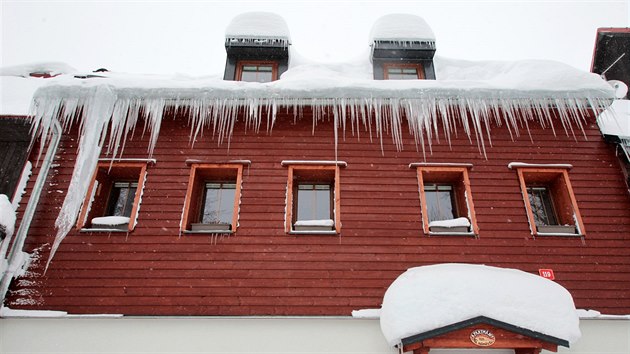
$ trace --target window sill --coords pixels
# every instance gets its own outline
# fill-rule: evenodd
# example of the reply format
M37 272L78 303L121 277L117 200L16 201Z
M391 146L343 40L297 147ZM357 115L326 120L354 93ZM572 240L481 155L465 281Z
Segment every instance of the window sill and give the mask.
M288 234L295 235L338 235L338 233L334 230L292 230Z
M84 233L91 232L99 232L118 233L127 233L132 232L126 229L106 228L82 228L81 227L80 232Z
M230 230L183 230L183 233L186 234L232 234L236 232L234 232Z
M429 236L448 236L467 237L476 237L475 233L471 232L429 232Z
M539 232L534 235L534 236L551 237L582 237L586 236L584 234L570 233L543 233Z

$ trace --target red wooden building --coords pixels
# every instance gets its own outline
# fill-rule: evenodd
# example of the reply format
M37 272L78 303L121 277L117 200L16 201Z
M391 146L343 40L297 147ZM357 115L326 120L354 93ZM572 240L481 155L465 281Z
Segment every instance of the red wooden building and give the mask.
M3 277L4 307L16 310L52 310L75 315L116 314L127 316L350 316L353 310L379 308L389 285L408 268L443 263L467 263L519 269L537 275L541 269L552 270L556 282L570 291L577 309L592 309L608 315L630 314L630 199L614 146L603 139L595 118L614 98L601 79L551 62L479 63L485 70L476 71L466 63L434 57L436 39L422 27L415 38L388 37L376 27L370 57L362 64L373 78L342 76L342 68L290 64L290 38L281 30L254 40L233 28L226 37L227 59L224 81L179 83L105 72L55 77L35 95L39 139L28 155L35 166L19 210L15 236L7 241L24 247L6 253L9 262L23 251L32 256L26 272L18 277ZM552 73L571 75L564 81ZM463 79L484 72L478 79Z

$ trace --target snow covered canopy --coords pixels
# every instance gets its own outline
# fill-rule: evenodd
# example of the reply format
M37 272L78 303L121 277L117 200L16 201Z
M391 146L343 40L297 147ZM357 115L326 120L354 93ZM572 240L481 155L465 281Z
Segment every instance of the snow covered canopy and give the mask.
M576 341L581 335L578 316L570 293L560 285L545 278L518 270L467 264L440 264L409 269L393 282L384 295L380 318L381 329L388 343L392 346L399 345L402 339L480 316L504 322L525 329L572 342Z
M267 12L250 12L237 15L228 26L225 33L226 41L226 45L232 45L238 43L254 43L258 44L275 43L279 43L286 47L290 42L290 33L287 25L284 19L280 16L276 14Z
M430 27L425 20L418 16L407 14L389 14L378 19L373 26L370 35L369 43L385 41L408 42L435 42L435 35Z

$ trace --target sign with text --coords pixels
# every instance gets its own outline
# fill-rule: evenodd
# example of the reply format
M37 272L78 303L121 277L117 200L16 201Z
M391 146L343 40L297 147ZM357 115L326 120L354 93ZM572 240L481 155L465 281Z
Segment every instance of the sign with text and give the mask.
M553 280L555 279L554 273L552 269L539 269L539 275L543 277L548 279Z

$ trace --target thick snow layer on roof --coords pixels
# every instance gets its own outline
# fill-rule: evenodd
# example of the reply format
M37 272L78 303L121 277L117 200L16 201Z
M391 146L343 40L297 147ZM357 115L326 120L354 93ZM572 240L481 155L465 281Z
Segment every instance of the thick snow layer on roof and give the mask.
M380 319L381 329L389 344L393 346L399 344L402 338L436 329L479 316L484 316L520 327L573 342L580 338L579 319L571 295L566 289L554 282L545 278L518 270L466 264L441 264L410 269L397 278L390 286L384 296Z
M406 14L389 14L378 19L373 26L370 35L370 44L376 41L435 41L435 35L430 27L423 18L414 15Z
M226 38L239 38L280 39L290 40L290 33L287 25L284 19L280 16L276 14L267 12L248 12L236 16L230 23L226 29L225 34Z
M242 99L349 98L420 98L424 97L465 98L564 98L587 97L613 99L614 89L595 74L584 72L558 62L533 60L510 62L489 61L475 62L435 58L436 80L373 80L370 63L367 59L356 63L322 64L311 63L293 66L277 81L266 83L228 81L217 78L162 77L143 75L128 75L112 73L99 73L102 77L86 79L78 79L72 76L63 76L47 80L51 84L39 92L38 96L81 97L88 93L87 87L106 85L114 89L118 98L175 99Z

